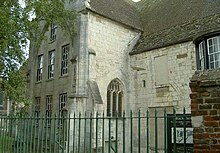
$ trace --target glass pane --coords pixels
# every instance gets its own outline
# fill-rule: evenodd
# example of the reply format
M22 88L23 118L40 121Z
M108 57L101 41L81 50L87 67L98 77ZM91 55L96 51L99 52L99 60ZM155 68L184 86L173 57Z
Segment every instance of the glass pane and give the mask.
M122 93L121 91L118 95L118 116L121 117L122 115Z
M117 93L115 92L113 93L113 97L112 110L112 115L115 116L116 116L116 106L117 102L116 104L117 98Z
M219 66L219 61L216 61L215 64L215 68L218 68Z
M107 95L107 116L110 116L111 104L111 94L108 90Z
M211 69L214 68L214 63L212 63L214 62L210 63L210 67Z
M215 61L218 60L219 60L219 53L215 54Z
M213 42L212 44L212 38L208 39L208 45L211 46L212 46Z
M209 54L211 54L215 51L213 51L213 47L211 46L209 46Z
M213 55L210 55L210 63L214 61L214 59Z

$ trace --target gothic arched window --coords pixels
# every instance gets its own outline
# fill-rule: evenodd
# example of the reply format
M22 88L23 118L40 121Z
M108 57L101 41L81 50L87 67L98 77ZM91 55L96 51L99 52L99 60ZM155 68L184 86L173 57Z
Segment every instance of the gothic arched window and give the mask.
M122 116L123 104L123 86L117 79L113 79L115 80L111 81L107 88L107 116L117 116L117 114L120 118Z

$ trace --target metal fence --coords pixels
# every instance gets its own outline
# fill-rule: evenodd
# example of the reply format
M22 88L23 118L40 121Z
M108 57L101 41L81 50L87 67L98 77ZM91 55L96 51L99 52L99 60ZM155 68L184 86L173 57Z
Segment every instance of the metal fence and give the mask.
M190 115L185 113L185 109L181 114L176 114L175 110L172 110L172 113L167 113L167 109L161 110L155 109L153 110L149 110L144 113L140 111L136 112L129 111L128 114L123 113L121 117L117 116L109 117L104 114L98 113L70 114L60 117L60 115L55 115L50 118L44 117L29 116L23 117L14 116L2 117L0 119L0 153L79 153L191 153L193 146L191 120Z

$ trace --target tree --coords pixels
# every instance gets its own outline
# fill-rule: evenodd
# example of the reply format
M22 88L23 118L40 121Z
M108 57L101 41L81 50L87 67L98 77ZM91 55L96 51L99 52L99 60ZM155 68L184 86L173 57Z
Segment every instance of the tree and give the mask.
M0 74L4 81L2 86L5 91L11 100L18 102L24 102L25 100L21 94L25 94L25 90L26 86L24 84L26 80L26 75L19 70L20 66L24 64L26 58L25 56L25 52L27 49L28 41L31 40L34 42L36 53L38 49L46 31L47 31L49 26L54 23L61 27L65 31L69 34L70 37L74 35L74 25L77 14L73 7L70 9L65 9L65 4L69 3L70 7L74 2L70 0L23 0L24 6L21 6L21 2L17 0L0 0L0 14L1 12L0 21Z

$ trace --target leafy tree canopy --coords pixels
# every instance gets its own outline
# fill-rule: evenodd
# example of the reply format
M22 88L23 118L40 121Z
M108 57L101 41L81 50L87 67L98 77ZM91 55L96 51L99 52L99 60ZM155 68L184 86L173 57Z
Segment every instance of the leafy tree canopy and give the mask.
M20 67L25 61L25 51L27 51L26 47L28 43L28 40L33 40L35 46L39 46L46 31L47 31L50 24L55 23L63 29L67 31L70 35L74 35L74 22L76 18L77 13L72 9L65 9L65 4L72 5L72 0L19 0L0 0L0 64L0 77L3 78L3 89L11 99L17 102L25 100L18 97L24 97L20 95L25 92L25 87L24 83L26 80L25 78L24 80L25 74L18 71ZM25 4L22 7L21 4Z

